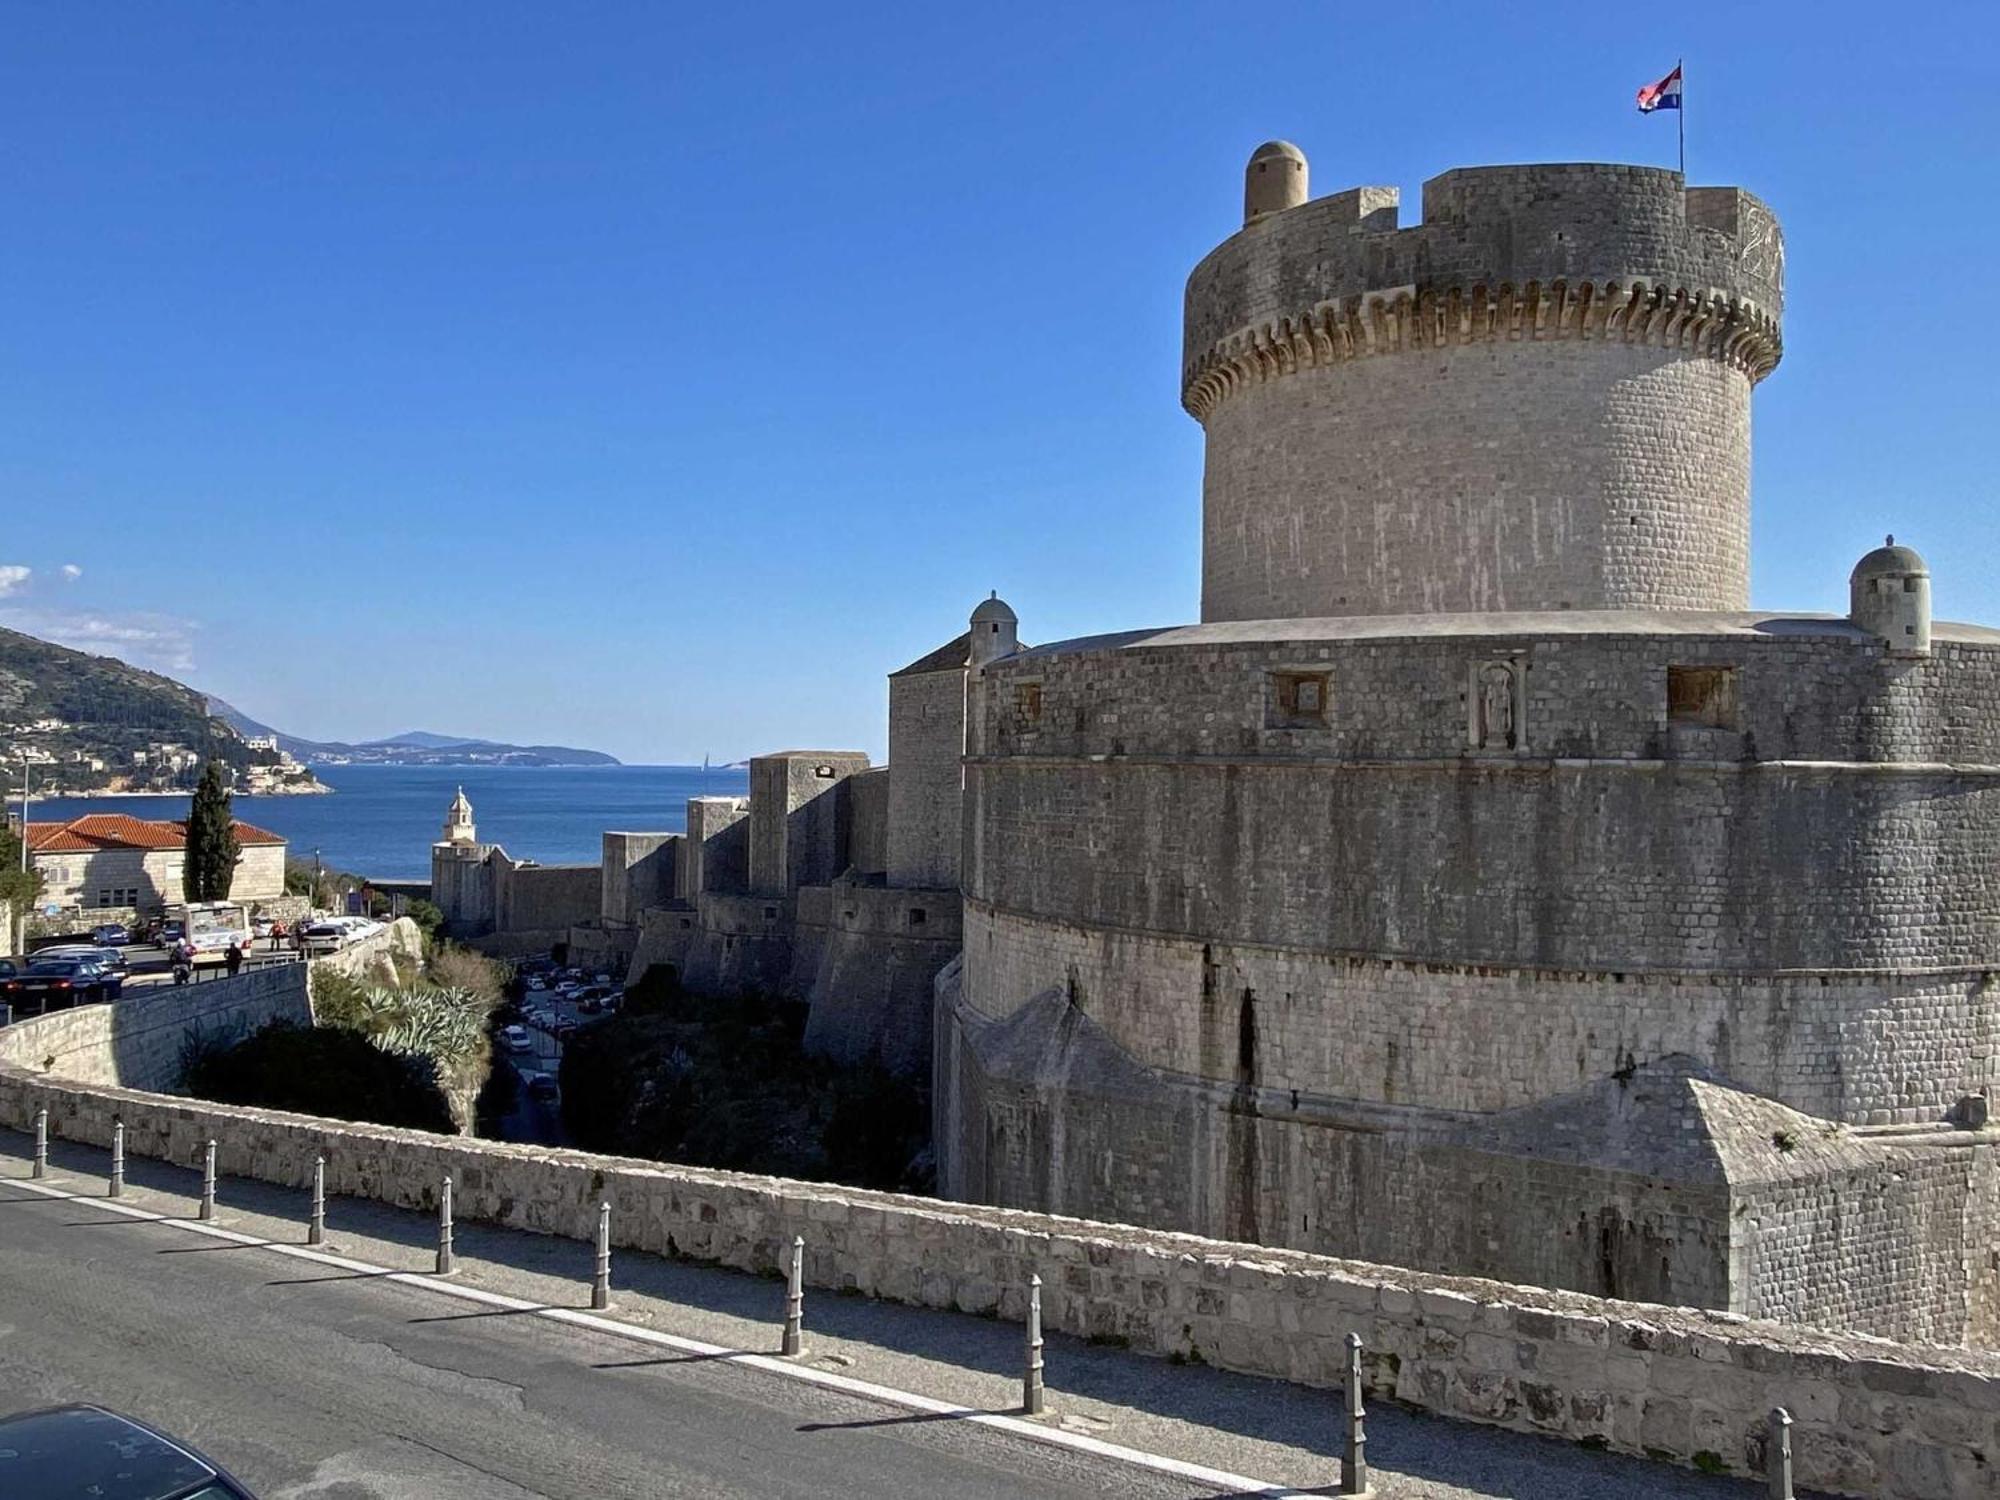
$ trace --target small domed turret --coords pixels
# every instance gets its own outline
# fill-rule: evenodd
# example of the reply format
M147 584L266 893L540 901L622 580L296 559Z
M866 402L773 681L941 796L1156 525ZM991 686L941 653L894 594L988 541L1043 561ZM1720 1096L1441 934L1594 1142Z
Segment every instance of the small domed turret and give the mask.
M1246 168L1244 207L1244 221L1246 225L1260 218L1305 203L1308 195L1308 165L1303 152L1287 141L1271 141L1257 147Z
M1018 616L995 592L973 610L970 618L969 665L976 669L993 660L1018 652Z
M1850 577L1850 617L1856 625L1882 639L1891 657L1928 657L1931 653L1931 583L1927 565L1914 549L1896 544L1892 534L1882 546L1866 554L1856 565Z

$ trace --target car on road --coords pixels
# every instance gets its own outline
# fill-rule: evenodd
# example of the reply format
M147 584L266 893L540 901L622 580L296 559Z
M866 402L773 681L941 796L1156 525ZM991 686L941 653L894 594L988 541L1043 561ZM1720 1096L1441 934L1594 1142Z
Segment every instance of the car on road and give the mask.
M92 928L91 941L99 946L114 947L122 947L132 942L132 936L128 928L120 923L105 923Z
M170 947L181 941L185 934L185 925L183 921L176 919L159 922L153 941L161 947Z
M559 1085L554 1075L539 1071L529 1075L526 1081L528 1091L531 1097L544 1102L553 1102L559 1098Z
M12 1500L84 1500L88 1497L112 1497L116 1500L256 1500L252 1493L202 1454L146 1424L96 1405L72 1405L28 1411L0 1419L0 1494Z
M122 976L87 958L36 958L31 960L17 975L0 985L0 997L16 1008L37 1003L42 1011L117 1000L122 991Z
M253 937L257 939L266 939L272 936L274 925L273 919L267 916L258 915L251 918L251 929Z
M509 1052L526 1052L532 1049L532 1040L526 1027L518 1024L504 1026L499 1034L502 1045Z
M39 959L72 958L89 958L122 975L129 969L129 961L122 949L94 944L66 943L38 949L32 957Z

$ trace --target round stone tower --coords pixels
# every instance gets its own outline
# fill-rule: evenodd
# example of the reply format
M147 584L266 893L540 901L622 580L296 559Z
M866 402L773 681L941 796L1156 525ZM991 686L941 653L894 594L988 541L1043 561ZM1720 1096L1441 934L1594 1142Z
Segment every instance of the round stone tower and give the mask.
M1246 225L1198 264L1186 286L1183 404L1205 427L1203 620L1558 609L1745 609L1748 601L1750 390L1781 357L1783 241L1771 210L1740 188L1688 188L1675 171L1591 163L1455 169L1424 184L1422 224L1399 229L1397 189L1364 187L1306 201L1307 165L1295 147L1271 142L1252 155L1245 182Z
M1861 628L1881 638L1892 657L1928 657L1931 653L1931 582L1927 564L1912 548L1897 545L1892 534L1883 545L1862 556L1850 575L1850 618Z

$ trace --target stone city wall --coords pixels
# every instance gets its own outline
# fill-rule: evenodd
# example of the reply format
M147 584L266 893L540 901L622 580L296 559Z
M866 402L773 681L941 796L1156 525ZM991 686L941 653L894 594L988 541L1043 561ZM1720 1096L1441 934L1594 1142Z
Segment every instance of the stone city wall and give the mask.
M1504 1107L1664 1052L1687 1051L1798 1108L1855 1121L1930 1118L1993 1083L2000 955L2000 656L1983 638L1946 645L1932 662L1890 664L1843 625L1804 635L1746 630L1604 638L1542 616L1516 634L1034 650L988 667L980 696L987 753L969 758L970 828L967 997L983 1013L1003 1016L1044 988L1064 988L1144 1062L1214 1077L1198 1052L1234 1057L1233 1011L1220 1032L1200 1015L1204 992L1257 995L1269 1080L1326 1081L1357 1098L1478 1109ZM1736 667L1739 730L1667 723L1668 666ZM1501 658L1518 668L1517 749L1471 750L1469 668ZM1325 686L1323 718L1276 713L1272 680L1309 677Z
M1269 1084L1260 1071L1260 1006L1233 1000L1229 1060L1208 1059L1220 1077L1170 1073L1140 1063L1060 991L1046 992L1004 1019L977 1014L956 995L955 970L939 984L933 1142L944 1197L1127 1222L1445 1273L1470 1273L1611 1297L1704 1307L1897 1338L1989 1345L2000 1341L2000 1297L1988 1249L1999 1229L2000 1133L1948 1130L1913 1139L1858 1134L1715 1080L1686 1057L1632 1066L1544 1104L1487 1115L1346 1100L1314 1087Z
M544 865L518 863L502 855L490 860L494 890L494 925L497 935L533 936L541 947L562 938L570 926L587 922L597 917L602 891L602 874L600 865Z
M960 898L955 890L890 889L846 884L800 889L797 899L789 993L808 1002L809 1011L804 1043L809 1051L847 1063L878 1062L892 1074L913 1079L927 1079L932 1053L933 984L938 973L958 954L961 939Z
M662 832L606 832L602 835L601 886L597 916L604 922L616 925L635 922L639 911L674 899L682 834Z
M965 736L966 676L961 664L943 670L899 673L889 678L890 825L887 870L890 885L943 889L957 886L961 835L961 762Z
M1893 1500L1967 1499L1991 1494L2000 1436L2000 1357L1801 1332L1776 1324L1445 1277L1041 1215L943 1205L926 1200L218 1106L30 1074L13 1060L0 1060L0 1123L27 1130L38 1107L48 1107L55 1136L104 1146L118 1117L132 1153L191 1164L213 1136L222 1173L302 1187L324 1153L330 1192L429 1211L448 1173L460 1217L583 1239L593 1234L600 1199L611 1202L616 1245L771 1274L794 1233L805 1237L807 1282L910 1304L1021 1318L1028 1275L1041 1274L1049 1330L1123 1342L1144 1353L1199 1359L1231 1370L1331 1387L1339 1381L1347 1332L1365 1339L1370 1393L1454 1417L1740 1473L1761 1468L1766 1412L1781 1403L1794 1413L1799 1480L1806 1487Z

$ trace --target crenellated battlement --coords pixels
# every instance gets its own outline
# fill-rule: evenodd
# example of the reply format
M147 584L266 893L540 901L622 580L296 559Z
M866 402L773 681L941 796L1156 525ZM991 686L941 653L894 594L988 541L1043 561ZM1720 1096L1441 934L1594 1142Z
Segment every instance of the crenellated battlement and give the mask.
M1735 187L1686 188L1682 174L1657 168L1587 163L1455 168L1424 183L1421 223L1401 226L1396 188L1367 185L1312 199L1303 151L1278 141L1259 148L1246 169L1245 224L1197 265L1187 282L1181 400L1205 428L1203 618L1209 620L1539 609L1740 609L1748 602L1750 392L1782 359L1783 240L1774 214L1756 197Z
M1681 338L1685 352L1725 360L1760 380L1782 354L1783 242L1775 217L1764 203L1738 187L1685 188L1680 173L1604 163L1455 168L1424 183L1422 224L1399 228L1399 190L1361 186L1257 217L1198 264L1187 285L1183 377L1183 404L1200 420L1247 376L1330 362L1324 351L1306 351L1295 339L1344 325L1362 337L1351 346L1334 337L1330 360L1493 337L1522 338L1521 308L1537 308L1528 338L1590 336L1592 308L1630 343ZM1276 356L1242 365L1243 356L1262 348ZM1289 361L1277 348L1289 342L1306 357ZM1399 338L1413 313L1422 334ZM1219 366L1233 366L1237 378L1210 379ZM1375 339L1386 320L1391 337Z

